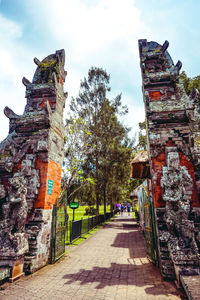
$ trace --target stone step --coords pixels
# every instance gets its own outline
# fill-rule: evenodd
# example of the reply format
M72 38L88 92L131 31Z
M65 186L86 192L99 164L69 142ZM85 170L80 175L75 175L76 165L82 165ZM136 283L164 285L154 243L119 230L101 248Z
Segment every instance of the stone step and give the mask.
M36 255L29 255L31 256L25 255L24 261L27 262L31 261L36 258Z

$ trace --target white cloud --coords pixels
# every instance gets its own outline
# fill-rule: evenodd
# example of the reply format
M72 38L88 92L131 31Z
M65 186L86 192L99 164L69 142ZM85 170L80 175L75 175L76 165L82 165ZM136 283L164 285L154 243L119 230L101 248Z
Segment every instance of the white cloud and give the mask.
M50 22L51 28L56 37L63 38L70 38L75 43L74 46L80 45L82 47L75 49L81 52L87 49L91 52L100 47L101 48L108 46L115 40L121 39L124 40L135 32L137 32L141 23L139 10L133 5L133 1L129 0L124 1L120 0L105 0L97 1L96 5L90 6L84 4L84 1L78 0L71 1L59 0L61 1L48 0L48 6L44 3L46 13L52 15L54 22Z
M42 1L35 0L30 8L40 3L40 17L44 24L48 24L48 30L55 40L64 47L71 64L75 64L80 69L87 65L87 67L98 63L102 65L122 64L120 65L138 61L138 53L137 40L145 29L145 25L141 18L140 12L136 7L133 0L102 0L94 1L88 5L88 1L80 0L75 0L71 1L67 0L52 0Z
M33 27L45 31L44 34L49 34L49 44L47 46L50 52L44 54L46 57L51 52L60 48L66 49L66 68L68 75L66 79L65 90L68 91L69 97L67 100L66 111L67 111L71 96L76 96L79 90L80 80L87 76L88 69L93 65L106 69L108 73L111 73L111 82L114 82L114 86L111 85L113 94L116 95L121 92L129 94L128 90L124 91L130 85L135 86L140 83L140 75L135 75L139 70L137 39L141 36L141 33L145 28L144 24L141 19L140 12L135 6L133 0L98 0L91 2L79 0L46 0L42 1L36 0L23 2L32 17ZM32 62L32 58L37 55L39 59L43 58L41 53L37 54L32 52L31 48L27 49L21 40L24 35L23 27L11 20L1 17L0 24L6 34L0 35L0 55L3 59L0 62L0 66L1 70L0 77L1 84L0 89L1 104L0 105L0 125L2 129L5 118L3 111L4 106L7 105L19 114L23 113L25 102L24 95L25 89L21 82L22 77L25 76L31 81L35 67ZM0 131L0 139L6 136L5 132ZM133 103L129 102L129 111L134 103L134 98L132 98ZM45 53L46 49L41 50Z
M9 106L14 112L18 114L22 114L24 109L25 103L24 94L25 96L25 88L22 83L22 76L29 76L32 72L31 64L30 55L26 49L26 48L21 45L19 41L22 36L23 32L23 28L18 24L0 15L0 25L1 29L0 38L0 99L0 141L6 137L8 132L8 121L6 117L3 112L5 106Z
M9 20L1 15L0 16L0 29L1 27L0 34L0 38L6 39L9 38L9 39L11 38L16 39L21 37L22 35L22 30L20 25L18 24L17 24L11 20Z
M139 67L139 61L137 41L145 30L144 22L142 21L140 12L136 7L133 0L100 0L94 1L88 5L88 1L76 0L71 1L61 0L56 1L52 0L48 0L48 6L46 1L40 2L40 16L43 16L48 23L49 29L55 40L62 44L66 51L66 68L68 71L68 75L66 79L66 89L69 95L68 102L72 95L76 96L79 90L80 80L87 76L88 70L92 65L106 69L111 75L111 81L115 83L112 87L113 94L128 92L123 90L129 86L141 85L141 79ZM131 102L129 106L134 104L134 97ZM138 105L142 105L142 99ZM53 20L52 22L47 20Z
M22 28L16 23L0 15L0 29L1 27L0 34L0 70L1 68L0 76L0 80L7 80L12 81L15 83L17 82L17 78L19 74L19 70L16 65L14 59L15 61L15 51L17 50L15 44L17 39L18 40L22 35Z

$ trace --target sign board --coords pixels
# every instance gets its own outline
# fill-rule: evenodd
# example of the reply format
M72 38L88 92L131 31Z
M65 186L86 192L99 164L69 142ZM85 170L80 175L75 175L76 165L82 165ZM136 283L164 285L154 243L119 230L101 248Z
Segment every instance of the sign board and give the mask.
M70 208L73 209L77 209L79 207L79 203L77 202L71 202L69 205Z
M48 190L48 194L51 195L52 195L53 185L54 181L53 183L53 180L48 180L47 186Z

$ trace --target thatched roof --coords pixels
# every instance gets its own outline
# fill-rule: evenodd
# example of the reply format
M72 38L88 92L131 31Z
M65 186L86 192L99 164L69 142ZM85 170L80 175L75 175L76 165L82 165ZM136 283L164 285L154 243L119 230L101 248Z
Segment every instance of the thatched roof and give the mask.
M131 165L135 163L144 163L149 161L148 154L147 150L142 150L138 152L137 152L134 158L131 163Z
M149 162L148 153L146 150L142 150L137 153L136 154L134 158L131 163L131 177L137 179L143 179L148 178L150 177L150 173Z

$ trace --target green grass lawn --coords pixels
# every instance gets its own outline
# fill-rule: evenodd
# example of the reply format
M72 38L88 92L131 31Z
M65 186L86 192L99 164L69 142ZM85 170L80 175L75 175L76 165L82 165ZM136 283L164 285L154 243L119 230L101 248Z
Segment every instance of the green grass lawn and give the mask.
M75 220L80 220L82 218L84 219L90 217L92 216L83 215L85 214L85 208L89 206L79 206L79 208L77 209L75 209L75 215L74 220L77 221ZM68 205L67 210L67 211L69 215L69 220L70 222L73 218L73 209L70 209ZM101 205L99 207L99 214L104 214L104 207L105 206ZM110 206L109 204L106 208L106 212L110 212Z
M93 217L92 216L84 215L85 213L85 208L89 206L79 206L79 208L75 209L75 213L74 220L77 221L81 219L81 218L86 219L89 217ZM73 209L70 209L68 205L67 210L68 215L69 213L68 226L68 231L66 237L66 242L69 242L70 230L70 221L72 221L73 217ZM99 208L99 214L104 214L104 207L102 204ZM110 212L110 207L109 204L106 208L106 212ZM97 229L93 229L93 232L97 231L95 230ZM84 234L84 238L85 237L87 238L87 234L86 237ZM92 233L90 232L88 235L89 235Z
M70 249L74 247L75 246L77 246L83 242L84 240L89 238L90 237L104 225L100 224L99 224L89 232L88 233L83 235L82 237L78 238L75 240L70 244L69 241L69 237L70 231L68 226L68 240L66 237L66 243L67 247L66 250L66 254L70 252ZM88 216L84 216L86 206L82 206L75 210L78 211L77 216L75 214L75 220L79 220L83 217L84 218L88 218ZM102 204L99 208L99 214L103 214L104 212L104 208ZM110 212L110 206L107 206L106 212ZM72 215L71 216L70 220L72 220L73 212L72 213L68 215ZM104 224L110 221L112 218L108 220L104 222ZM69 209L68 212L69 214ZM91 217L90 215L89 217Z

